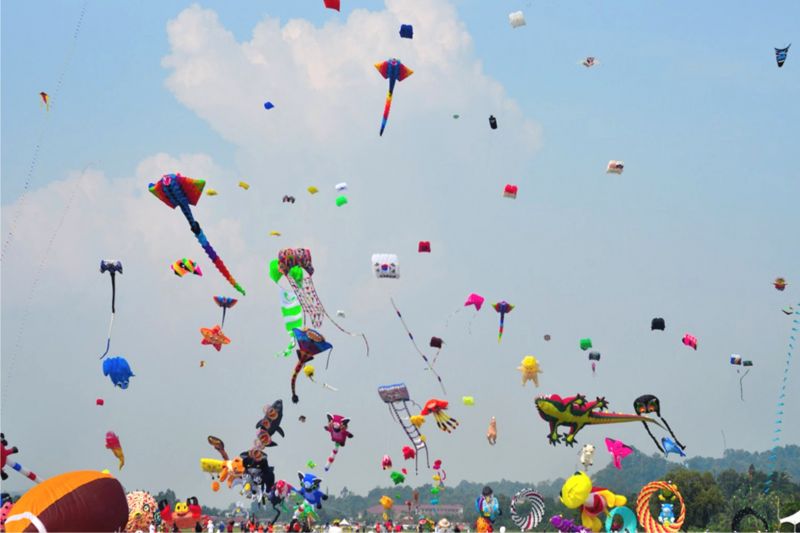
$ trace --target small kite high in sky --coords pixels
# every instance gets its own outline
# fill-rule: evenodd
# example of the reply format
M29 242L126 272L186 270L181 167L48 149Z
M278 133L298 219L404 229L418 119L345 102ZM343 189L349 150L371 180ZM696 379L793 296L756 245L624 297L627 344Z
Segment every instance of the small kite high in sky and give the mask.
M384 62L375 64L376 68L384 78L389 80L389 86L381 126L380 133L381 137L386 127L391 106L394 88L397 81L402 81L413 74L413 70L403 65L401 61L395 58L392 58Z
M776 59L777 65L779 68L783 66L787 58L789 47L790 49L791 43L786 47L781 49L775 48Z

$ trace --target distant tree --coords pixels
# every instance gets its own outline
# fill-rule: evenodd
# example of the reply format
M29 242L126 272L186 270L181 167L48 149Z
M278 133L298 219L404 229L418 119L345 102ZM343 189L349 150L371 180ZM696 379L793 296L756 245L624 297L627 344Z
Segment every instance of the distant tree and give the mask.
M678 486L680 492L686 503L686 518L684 528L700 528L705 529L715 515L726 509L726 499L716 482L712 474L708 472L699 472L682 468L670 471L665 478Z

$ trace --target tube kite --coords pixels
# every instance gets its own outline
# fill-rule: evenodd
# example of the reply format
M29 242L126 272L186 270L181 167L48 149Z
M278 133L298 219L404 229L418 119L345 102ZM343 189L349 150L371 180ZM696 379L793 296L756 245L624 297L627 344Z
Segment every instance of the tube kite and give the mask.
M160 200L171 208L179 207L190 225L191 230L209 258L227 281L241 294L245 296L245 291L233 277L221 259L210 244L202 230L199 223L195 220L189 205L197 205L205 185L205 180L195 179L183 176L179 174L166 174L156 183L149 183L149 191Z
M386 126L391 106L395 82L402 81L414 73L414 71L403 65L401 61L394 58L392 58L384 62L375 64L376 68L384 78L389 80L389 86L379 135L382 136Z
M123 268L121 261L113 260L101 260L100 269L101 273L109 272L111 279L112 291L111 314L110 322L107 339L107 346L105 352L101 355L100 359L103 359L108 353L110 349L111 335L113 327L115 312L115 274L118 273L122 276Z
M187 258L182 258L182 259L175 261L171 266L172 271L179 277L182 277L187 274L191 273L198 276L203 276L202 271L195 261Z

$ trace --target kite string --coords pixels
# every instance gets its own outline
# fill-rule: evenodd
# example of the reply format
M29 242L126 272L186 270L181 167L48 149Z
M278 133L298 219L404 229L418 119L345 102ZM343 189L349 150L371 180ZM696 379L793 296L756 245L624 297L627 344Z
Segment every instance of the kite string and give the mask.
M393 307L415 349L425 362L428 368L436 377L445 395L447 394L442 380L440 376L431 365L426 355L419 348L400 311L391 297L390 300Z
M6 237L0 250L0 262L4 259L9 246L14 237L15 231L25 205L33 176L37 167L40 149L43 142L49 120L50 114L48 110L40 128L33 154L25 179L22 192L20 196L18 205L10 224L10 228ZM74 55L77 41L89 0L86 0L81 10L70 47L60 72L55 88L51 95L57 96L60 92L66 73Z
M685 449L685 445L682 444L675 435L672 430L668 423L664 418L659 416L660 420L665 423L666 429L667 429L674 440L682 450Z
M740 395L741 401L744 401L743 394L743 380L748 374L750 370L749 367L745 372L740 378Z

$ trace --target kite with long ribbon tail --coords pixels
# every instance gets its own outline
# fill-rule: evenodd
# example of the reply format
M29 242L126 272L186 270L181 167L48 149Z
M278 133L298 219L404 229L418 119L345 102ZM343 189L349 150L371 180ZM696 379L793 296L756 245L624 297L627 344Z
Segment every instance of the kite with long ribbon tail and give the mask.
M511 304L503 300L503 301L493 304L493 308L500 314L500 320L498 338L498 343L502 342L501 341L504 330L504 319L506 314L511 312L514 308L514 305Z
M245 296L245 291L233 277L222 260L210 244L199 224L195 219L189 206L196 205L202 195L206 180L195 179L183 176L179 174L166 174L156 183L149 183L149 191L160 200L171 208L179 207L189 223L191 230L203 248L209 258L227 281L239 292Z
M396 305L393 299L389 298L393 307L416 351L422 357L428 368L436 377L445 395L447 394L442 380L439 374L435 370L428 358L419 348L400 311Z
M115 276L118 272L121 276L123 272L123 267L121 261L111 260L101 260L100 269L101 273L109 272L111 278L112 290L112 294L111 315L107 339L107 344L105 352L101 355L100 359L102 359L109 353L110 349L111 337L115 314Z
M394 88L397 81L402 81L413 73L414 71L403 65L401 61L395 58L392 58L384 62L375 64L376 68L384 78L389 80L389 86L379 135L382 136L386 126L391 106Z
M297 354L298 360L291 378L292 402L299 403L299 397L296 393L296 384L297 378L300 372L306 364L311 362L317 354L333 349L333 345L326 341L324 336L315 330L308 328L302 329L295 329L294 333L297 343Z
M222 309L222 318L220 327L224 327L224 324L226 316L226 310L235 306L238 300L233 298L221 296L214 296L214 300Z

